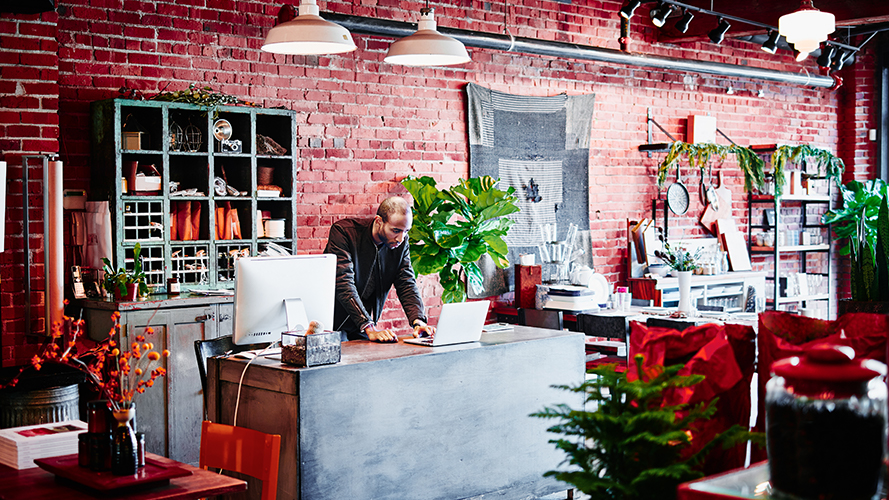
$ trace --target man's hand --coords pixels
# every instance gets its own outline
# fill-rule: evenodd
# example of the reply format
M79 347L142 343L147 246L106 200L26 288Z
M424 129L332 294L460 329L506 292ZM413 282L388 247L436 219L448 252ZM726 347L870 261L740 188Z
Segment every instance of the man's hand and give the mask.
M369 340L379 342L397 342L398 339L393 331L384 329L382 330L377 330L375 326L371 325L366 328L365 332L368 336Z
M435 332L435 328L426 324L420 320L416 320L414 323L413 337L417 338L422 337L434 337Z

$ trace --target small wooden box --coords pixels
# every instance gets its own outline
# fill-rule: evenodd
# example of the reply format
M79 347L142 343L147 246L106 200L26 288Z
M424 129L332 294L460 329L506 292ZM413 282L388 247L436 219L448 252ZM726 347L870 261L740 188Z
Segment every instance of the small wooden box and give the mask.
M341 359L341 334L338 330L329 332L317 333L307 335L303 334L285 334L285 340L291 340L295 342L281 347L282 362L302 367L307 367L338 363Z
M142 132L122 132L122 140L123 144L122 146L124 150L141 150L141 138Z

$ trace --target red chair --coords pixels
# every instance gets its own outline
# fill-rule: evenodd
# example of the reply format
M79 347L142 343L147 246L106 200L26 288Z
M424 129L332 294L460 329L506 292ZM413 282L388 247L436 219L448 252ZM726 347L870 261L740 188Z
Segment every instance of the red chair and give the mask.
M201 435L199 465L203 469L214 468L228 470L251 476L262 481L261 500L271 500L276 499L281 436L264 433L250 429L203 421Z

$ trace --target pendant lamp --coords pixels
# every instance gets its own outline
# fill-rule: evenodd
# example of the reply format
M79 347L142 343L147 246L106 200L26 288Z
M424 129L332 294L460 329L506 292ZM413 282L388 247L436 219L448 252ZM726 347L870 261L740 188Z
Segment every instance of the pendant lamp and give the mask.
M282 54L307 55L336 54L354 51L357 48L348 30L338 24L324 20L319 15L319 9L315 0L301 0L299 7L299 15L294 19L278 24L270 30L261 49L267 52Z
M384 60L386 63L410 66L444 66L462 64L471 60L463 44L454 38L439 33L436 29L436 23L434 19L434 9L428 8L428 2L426 7L422 9L417 31L411 35L394 42L390 47Z
M792 13L779 17L779 33L801 53L807 54L817 49L822 41L827 40L828 35L835 31L835 18L833 14L820 11L813 6L812 0L801 0L800 9Z

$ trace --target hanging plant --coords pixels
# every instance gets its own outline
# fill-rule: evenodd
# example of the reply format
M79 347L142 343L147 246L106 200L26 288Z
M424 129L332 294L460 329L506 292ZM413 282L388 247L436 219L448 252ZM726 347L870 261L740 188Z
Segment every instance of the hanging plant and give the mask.
M676 141L671 146L666 156L659 166L658 173L658 187L662 188L665 182L667 174L674 168L682 155L686 155L691 168L700 170L701 174L715 155L719 160L720 164L725 160L729 153L734 153L741 169L744 173L745 179L745 189L749 191L755 188L762 189L764 182L764 162L754 151L749 148L736 145L724 146L711 143L687 143L680 141Z
M783 194L784 173L787 163L800 164L811 159L817 163L825 165L826 178L833 178L839 188L842 184L842 176L845 168L843 160L837 157L827 150L813 147L805 144L795 146L783 145L777 147L773 153L771 159L775 177L776 195Z

